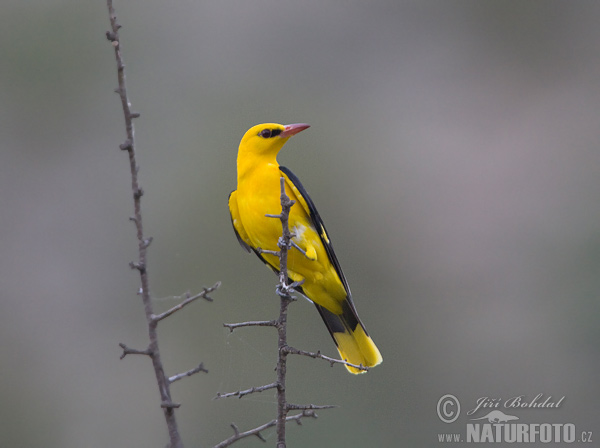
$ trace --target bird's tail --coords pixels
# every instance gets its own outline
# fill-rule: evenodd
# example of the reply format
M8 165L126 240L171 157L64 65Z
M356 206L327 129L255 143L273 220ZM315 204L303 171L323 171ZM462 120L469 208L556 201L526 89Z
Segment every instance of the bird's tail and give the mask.
M364 326L360 320L352 303L348 300L344 301L342 314L335 314L321 306L315 304L329 331L336 344L338 350L342 359L352 364L368 367L372 367L377 365L382 362L382 357L378 349L368 334ZM357 374L363 373L366 371L349 366L345 366L350 373Z

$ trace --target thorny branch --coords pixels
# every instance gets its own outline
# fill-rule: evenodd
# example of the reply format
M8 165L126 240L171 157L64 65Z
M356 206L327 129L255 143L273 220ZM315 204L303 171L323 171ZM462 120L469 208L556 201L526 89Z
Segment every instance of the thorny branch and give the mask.
M200 298L202 298L212 303L213 299L207 294L209 294L219 288L222 282L217 282L216 284L209 288L204 287L203 291L193 296L192 297L188 291L185 295L187 297L184 301L168 310L158 315L152 315L152 321L160 321L170 316L174 313L180 310L186 306Z
M280 297L280 311L277 328L278 334L278 352L277 375L277 421L276 425L277 439L277 448L286 448L286 423L288 411L287 405L286 392L287 354L285 347L287 347L287 310L290 303L293 299L292 295L293 287L287 284L288 278L288 252L291 247L291 242L292 236L289 227L289 216L291 207L294 205L295 201L289 199L285 192L285 179L282 177L280 181L281 187L281 201L282 211L279 217L282 225L282 236L278 241L280 266L279 279L279 284L277 288L277 292Z
M214 448L225 448L231 445L241 439L252 436L256 436L265 443L266 439L262 436L261 432L276 425L277 421L275 418L269 422L250 430L241 433L235 424L230 424L234 431L234 435L214 446ZM286 422L291 421L296 421L297 424L301 425L301 419L305 417L318 418L317 414L311 410L304 410L303 412L292 416L287 416L285 420Z
M208 294L218 288L219 283L195 296L189 297L179 305L157 316L153 313L147 268L147 250L153 239L144 236L141 208L141 199L144 193L139 184L138 177L139 167L136 158L133 119L140 117L139 113L132 111L126 88L125 77L125 68L122 55L119 31L122 25L118 24L112 0L106 0L110 19L111 29L106 32L106 36L114 49L117 67L118 87L114 90L120 97L124 117L126 133L126 139L119 147L122 151L127 151L130 165L131 183L134 206L134 216L129 219L135 224L138 243L138 260L130 263L130 267L137 270L140 275L141 286L138 292L142 299L148 327L149 344L147 348L143 350L132 349L124 344L119 344L123 350L121 359L130 354L145 355L151 358L161 398L161 404L166 422L170 439L169 448L182 448L183 444L175 416L174 409L181 406L171 400L170 384L179 379L205 370L202 364L187 372L168 378L165 374L159 351L157 327L160 321L197 299L201 298L211 300Z
M270 321L251 321L239 323L224 323L223 325L228 328L232 333L235 329L243 327L254 326L268 326L275 327L277 326L277 322L276 320L272 320Z
M264 321L252 321L229 324L223 324L232 332L239 327L262 326L268 326L276 328L278 332L278 360L276 370L277 379L274 383L239 391L222 394L218 393L215 398L223 398L236 396L240 398L246 395L262 392L271 389L277 389L277 418L266 424L249 431L240 433L236 426L232 424L235 435L215 446L215 448L225 447L242 438L254 435L264 441L261 431L272 426L276 426L277 442L277 448L286 448L286 421L295 420L300 424L300 418L309 416L316 417L313 411L317 409L328 409L336 406L326 405L322 406L310 404L306 405L289 404L286 400L286 382L287 354L300 354L325 359L333 363L349 364L347 362L296 349L287 345L287 310L290 303L296 299L292 295L294 288L300 286L303 282L295 282L289 283L287 264L288 251L295 247L302 251L292 240L293 235L289 228L289 218L290 210L295 202L288 197L285 191L285 178L280 178L281 194L280 199L282 210L279 215L265 215L268 217L280 219L282 224L282 234L278 242L279 251L258 250L262 253L268 253L278 256L280 261L279 272L279 281L276 291L280 298L280 311L279 316L276 320ZM288 412L293 410L302 410L303 413L288 417Z
M224 398L235 396L238 396L239 399L246 395L272 389L277 388L278 384L276 383L271 383L263 386L253 387L249 389L236 391L237 392L224 393L226 394L217 393L215 399Z
M178 374L175 375L168 378L169 383L172 383L179 380L193 375L200 372L208 373L208 371L201 362L198 366L185 372Z
M297 349L293 347L287 346L285 350L290 354L306 356L316 359L322 359L328 361L332 367L336 363L356 368L362 370L368 371L370 367L363 366L362 364L358 365L347 362L349 361L332 358L328 356L321 354L320 351L316 352L310 352L302 350Z

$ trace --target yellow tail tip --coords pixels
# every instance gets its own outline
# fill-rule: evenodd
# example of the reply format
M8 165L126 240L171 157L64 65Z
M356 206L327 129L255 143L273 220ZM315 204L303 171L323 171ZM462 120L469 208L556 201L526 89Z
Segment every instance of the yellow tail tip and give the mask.
M365 332L362 326L358 325L356 329L352 332L342 333L333 333L338 347L338 351L342 359L353 365L369 368L373 367L381 363L383 359L381 354L371 338ZM362 374L368 370L357 368L346 364L346 369L353 374Z

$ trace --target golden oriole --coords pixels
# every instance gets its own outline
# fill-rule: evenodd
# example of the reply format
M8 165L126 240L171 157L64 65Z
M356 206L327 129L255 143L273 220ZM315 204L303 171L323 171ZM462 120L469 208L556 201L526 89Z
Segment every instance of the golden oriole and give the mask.
M304 280L303 284L296 289L314 303L335 342L341 358L353 364L371 367L381 363L382 357L358 316L351 297L351 293L322 220L307 192L298 179L290 170L278 164L276 160L277 154L290 137L310 126L306 124L296 124L284 125L272 123L265 123L253 127L247 131L240 142L237 160L237 189L229 195L229 206L232 223L239 242L248 253L252 251L272 270L279 272L279 260L277 256L262 252L258 249L278 251L277 243L282 231L280 221L266 216L281 213L280 194L280 178L285 177L286 194L297 203L290 210L289 225L294 245L288 253L288 275L291 280L297 282ZM356 374L365 371L347 366L349 372Z

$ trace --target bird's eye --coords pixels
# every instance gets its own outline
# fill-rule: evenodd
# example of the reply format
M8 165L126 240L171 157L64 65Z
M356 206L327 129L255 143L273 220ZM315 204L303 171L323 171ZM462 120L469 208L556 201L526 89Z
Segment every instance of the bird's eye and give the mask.
M270 138L275 137L281 134L282 130L280 129L264 129L257 135L259 135L263 138L267 139Z

